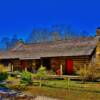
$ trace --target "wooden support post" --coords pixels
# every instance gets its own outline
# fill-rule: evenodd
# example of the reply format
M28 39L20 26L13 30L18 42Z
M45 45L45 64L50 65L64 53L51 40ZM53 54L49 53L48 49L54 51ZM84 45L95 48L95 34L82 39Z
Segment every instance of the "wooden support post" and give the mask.
M11 68L12 66L10 62L8 66L8 71L12 71Z
M60 68L60 74L63 75L63 72L62 67L63 67L61 63Z
M85 75L86 77L86 71L87 67L86 69L87 65L85 63L84 65Z
M25 71L27 71L27 67L25 67Z
M13 67L14 67L12 63L11 65L11 70L13 73L14 69Z

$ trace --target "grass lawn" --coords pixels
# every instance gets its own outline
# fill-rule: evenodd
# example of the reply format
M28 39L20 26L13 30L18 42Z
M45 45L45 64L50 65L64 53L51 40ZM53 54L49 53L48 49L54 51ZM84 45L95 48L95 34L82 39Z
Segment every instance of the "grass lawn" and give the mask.
M55 88L45 87L40 87L42 88L35 86L36 87L32 86L29 86L25 92L24 90L25 93L33 95L43 95L44 97L44 95L49 97L58 98L61 100L75 100L73 99L80 100L100 100L100 94L98 93L87 92L77 91L68 90L59 88Z
M43 86L54 88L60 88L64 89L77 90L87 91L94 92L100 92L100 82L95 83L97 82L87 82L84 84L83 84L79 81L69 81L69 84L67 80L48 80L47 82L43 82Z
M35 96L38 95L48 96L50 97L59 98L61 100L75 100L73 99L80 100L100 100L100 83L98 82L99 83L93 82L95 83L90 82L84 83L86 84L81 84L81 82L75 81L70 81L69 84L69 86L67 80L44 80L46 81L42 81L42 87L31 85L33 86L26 86L26 87L25 91L23 88L22 91L28 94L35 95ZM10 87L12 87L11 85Z

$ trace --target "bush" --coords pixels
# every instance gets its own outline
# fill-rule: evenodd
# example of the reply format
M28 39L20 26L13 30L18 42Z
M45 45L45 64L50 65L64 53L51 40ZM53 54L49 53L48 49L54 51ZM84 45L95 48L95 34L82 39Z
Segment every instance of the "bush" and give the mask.
M46 67L44 67L41 65L36 74L35 77L40 79L41 78L46 78L47 76L47 72Z
M21 74L21 83L25 84L26 85L32 85L33 81L32 83L32 74L31 73L27 71L23 71Z
M79 70L78 74L82 77L83 81L94 81L98 78L100 78L100 73L97 68L96 64L91 64L89 65L84 67Z
M44 67L41 65L37 72L34 76L35 78L40 80L40 83L39 81L40 84L40 88L42 85L42 80L47 78L47 72L46 67Z
M3 81L7 79L8 77L8 76L7 72L0 72L0 81Z

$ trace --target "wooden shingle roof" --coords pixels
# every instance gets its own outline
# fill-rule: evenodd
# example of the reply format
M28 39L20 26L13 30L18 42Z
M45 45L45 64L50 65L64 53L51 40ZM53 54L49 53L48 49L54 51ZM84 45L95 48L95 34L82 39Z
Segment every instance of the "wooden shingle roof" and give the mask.
M96 37L85 37L87 38L82 38L72 39L59 41L49 42L41 43L25 44L20 43L18 44L13 48L9 51L2 54L2 56L0 56L0 59L5 58L9 59L12 58L27 59L40 59L42 57L52 57L67 56L78 56L87 55L91 55L91 54L94 50L96 47L97 42L95 38Z

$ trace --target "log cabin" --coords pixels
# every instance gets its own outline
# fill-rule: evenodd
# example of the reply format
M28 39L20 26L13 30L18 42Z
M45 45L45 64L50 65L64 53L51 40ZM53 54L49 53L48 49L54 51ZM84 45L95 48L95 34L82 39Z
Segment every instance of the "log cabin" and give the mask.
M21 71L26 69L32 72L36 71L40 66L41 65L45 66L49 72L52 68L54 72L55 71L56 74L62 74L58 72L61 67L63 71L62 75L63 74L67 75L71 74L75 74L77 70L78 70L83 67L85 66L83 65L88 65L92 62L96 62L100 67L100 28L97 28L96 31L96 36L94 37L83 37L70 39L64 40L54 41L50 42L38 43L34 43L28 44L20 42L17 43L16 46L9 50L10 51L2 52L0 55L0 62L4 64L7 64L11 66L11 71L21 70L19 71Z

